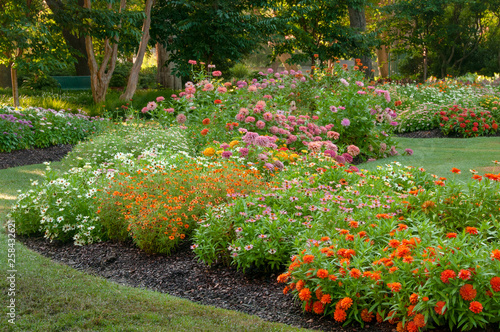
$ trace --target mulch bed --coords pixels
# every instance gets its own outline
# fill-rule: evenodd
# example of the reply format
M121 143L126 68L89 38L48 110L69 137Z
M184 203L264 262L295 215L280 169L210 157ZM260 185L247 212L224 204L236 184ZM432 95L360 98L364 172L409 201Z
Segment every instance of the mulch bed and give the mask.
M300 304L294 301L290 294L285 296L282 291L284 285L276 283L277 274L267 275L251 270L244 274L233 267L216 266L209 267L198 261L190 248L190 244L187 240L170 256L147 254L135 247L130 243L103 242L81 247L70 244L50 243L43 238L17 238L27 247L53 260L93 275L100 276L117 283L130 286L150 289L190 300L199 303L256 315L267 321L279 322L295 326L326 331L346 331L350 332L361 331L386 332L395 331L395 327L386 323L380 324L370 324L362 328L358 325L353 325L343 328L330 317L323 317L302 312ZM25 165L41 163L45 161L59 161L72 149L72 145L61 145L48 148L17 151L10 153L0 153L0 169ZM415 133L411 136L403 137L435 137L439 132L432 131ZM449 331L446 329L436 329L437 332ZM486 331L483 329L474 331Z
M46 148L37 148L26 150L19 150L13 151L9 153L0 153L0 169L4 169L8 168L34 164L39 164L45 162L51 162L60 161L66 154L72 150L73 145L68 144L66 145L59 145L53 146Z

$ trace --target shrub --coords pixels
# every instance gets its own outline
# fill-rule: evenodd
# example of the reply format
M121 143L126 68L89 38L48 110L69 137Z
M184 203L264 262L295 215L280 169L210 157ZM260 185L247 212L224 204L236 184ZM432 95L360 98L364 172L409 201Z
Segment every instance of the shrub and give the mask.
M455 105L446 109L441 109L440 113L436 113L440 118L440 124L441 130L445 135L454 134L465 137L481 136L496 133L498 129L498 125L493 117L492 117L490 112L475 108L471 109L464 108L457 105Z

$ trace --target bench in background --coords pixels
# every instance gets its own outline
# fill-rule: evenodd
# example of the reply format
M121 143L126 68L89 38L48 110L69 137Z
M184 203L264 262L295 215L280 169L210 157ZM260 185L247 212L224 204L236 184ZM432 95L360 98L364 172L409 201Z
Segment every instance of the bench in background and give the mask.
M87 90L91 88L91 83L90 76L52 76L59 84L61 89L64 90Z

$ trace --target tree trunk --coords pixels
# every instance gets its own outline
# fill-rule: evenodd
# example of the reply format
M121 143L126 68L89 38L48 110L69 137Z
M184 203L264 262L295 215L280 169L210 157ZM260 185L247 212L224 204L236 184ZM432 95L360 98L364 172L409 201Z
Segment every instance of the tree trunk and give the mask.
M62 17L69 14L63 3L59 0L45 0L48 6L54 14L54 19L61 28L63 37L67 45L70 49L72 55L76 60L74 65L77 76L89 76L90 72L88 64L88 57L86 51L85 37L77 32L74 34L71 28L66 26ZM81 7L85 6L83 0L78 0L78 5Z
M167 51L165 47L159 43L156 44L157 58L157 83L163 87L169 89L178 90L182 89L182 79L172 74L175 64L173 63L168 63L168 60L171 53Z
M380 76L383 78L387 78L389 73L388 60L387 50L385 45L382 45L381 48L377 49L377 59L379 71Z
M92 36L88 35L85 38L91 82L91 88L94 101L97 104L102 104L105 100L107 90L113 73L115 69L117 59L119 38L117 35L112 42L108 39L105 40L104 47L104 54L102 62L99 66L97 62L94 49ZM126 6L126 0L121 0L120 3L119 13L121 13ZM84 0L84 7L91 10L91 0ZM108 9L111 9L111 3L108 4ZM118 26L121 27L121 21Z
M131 69L127 84L126 90L120 97L121 100L128 100L132 98L136 90L139 77L140 70L143 62L144 56L150 37L151 10L154 0L146 0L145 9L145 18L143 24L142 31L142 35L135 61Z
M11 78L12 86L13 100L13 104L16 108L20 106L19 101L18 81L17 80L17 69L15 69L13 63L11 66Z
M424 47L423 52L423 81L425 82L427 79L428 64L427 57L427 49L428 48Z
M348 10L349 13L350 27L357 30L358 33L366 31L366 24L365 9L361 7L357 8L349 7ZM364 70L365 76L368 79L373 78L371 58L369 55L363 55L358 56L362 63L364 67L362 69Z

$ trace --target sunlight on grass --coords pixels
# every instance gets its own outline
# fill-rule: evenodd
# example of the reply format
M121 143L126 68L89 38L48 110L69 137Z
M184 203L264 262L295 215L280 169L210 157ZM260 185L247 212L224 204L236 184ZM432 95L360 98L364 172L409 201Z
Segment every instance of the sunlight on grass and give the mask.
M500 145L499 138L495 137L483 137L466 139L458 138L425 138L421 139L407 138L400 138L396 137L395 139L398 144L398 150L401 154L406 148L412 149L415 153L411 156L404 156L400 155L378 160L373 162L360 164L359 167L370 170L374 169L378 166L382 166L394 161L399 162L404 165L409 165L417 167L422 167L431 173L445 177L453 178L462 182L466 182L472 180L472 174L469 170L473 169L481 173L494 172L500 172L500 167L495 168L492 160L500 160ZM455 167L461 170L461 174L452 174L451 169Z

